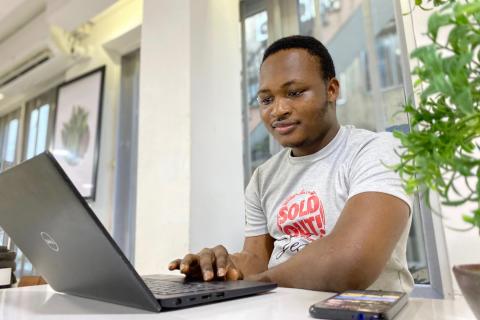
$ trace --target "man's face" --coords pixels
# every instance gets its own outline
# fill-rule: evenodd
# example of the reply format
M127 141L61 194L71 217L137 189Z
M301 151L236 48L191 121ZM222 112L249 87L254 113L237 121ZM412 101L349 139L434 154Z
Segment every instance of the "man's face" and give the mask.
M260 88L258 94L261 116L266 127L272 135L282 146L292 148L293 156L301 156L314 153L324 147L336 134L338 127L334 103L338 95L338 81L334 78L328 81L322 79L316 58L303 49L287 49L273 54L265 60L260 70Z

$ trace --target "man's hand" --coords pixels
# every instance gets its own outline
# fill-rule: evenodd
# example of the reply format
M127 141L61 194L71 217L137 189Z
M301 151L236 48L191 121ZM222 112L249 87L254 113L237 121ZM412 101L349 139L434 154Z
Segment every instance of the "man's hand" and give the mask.
M8 248L4 246L0 246L0 268L11 268L12 270L11 284L13 284L17 281L13 272L16 270L16 264L15 260L16 256L16 252L8 250Z
M205 248L196 254L188 254L182 259L177 259L171 262L168 266L169 270L178 270L187 276L187 278L207 281L216 280L239 280L243 278L242 272L240 270L234 263L235 257L229 254L225 247L219 245L213 248Z
M220 245L213 248L206 248L195 254L188 254L182 259L177 259L171 262L168 267L171 270L179 270L189 278L206 281L217 280L239 280L250 277L263 272L267 270L270 257L273 250L273 239L268 233L263 235L246 237L242 251L234 254L229 254L225 248Z

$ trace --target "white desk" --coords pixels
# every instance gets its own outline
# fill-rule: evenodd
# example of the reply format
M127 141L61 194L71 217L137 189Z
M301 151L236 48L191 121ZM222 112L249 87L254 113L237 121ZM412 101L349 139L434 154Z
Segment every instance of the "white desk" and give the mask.
M311 319L308 314L308 306L320 300L329 297L331 293L294 289L279 288L269 293L240 299L173 311L154 313L107 303L55 293L48 285L23 288L17 288L0 290L0 320L18 320L53 319L57 320L72 319L168 319L176 320L189 319L206 319L210 320L221 319L233 320L242 319L252 320ZM433 319L438 320L446 320L475 319L463 298L459 297L455 300L443 300L411 299L406 307L400 313L396 320L418 319L425 320Z

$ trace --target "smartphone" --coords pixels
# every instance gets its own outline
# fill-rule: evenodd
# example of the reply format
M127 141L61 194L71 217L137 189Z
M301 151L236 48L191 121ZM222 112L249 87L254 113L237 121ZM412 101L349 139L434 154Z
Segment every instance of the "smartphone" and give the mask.
M319 302L312 305L309 310L311 316L315 318L337 320L364 320L393 319L398 312L407 304L408 296L403 292L364 290L350 290L338 294L325 300Z

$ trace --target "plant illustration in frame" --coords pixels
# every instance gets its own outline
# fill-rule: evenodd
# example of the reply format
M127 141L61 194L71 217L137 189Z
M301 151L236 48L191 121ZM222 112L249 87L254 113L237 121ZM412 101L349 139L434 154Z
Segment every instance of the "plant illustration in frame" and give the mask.
M61 135L62 142L64 149L68 151L67 155L65 155L65 160L72 166L78 165L82 158L84 157L90 142L90 130L88 124L88 119L89 113L81 106L74 106L69 121L63 124Z
M103 91L104 72L106 68L102 67L72 80L59 86L57 93L57 104L54 135L51 151L82 196L88 199L94 200L95 196L98 156L101 115L101 106Z

